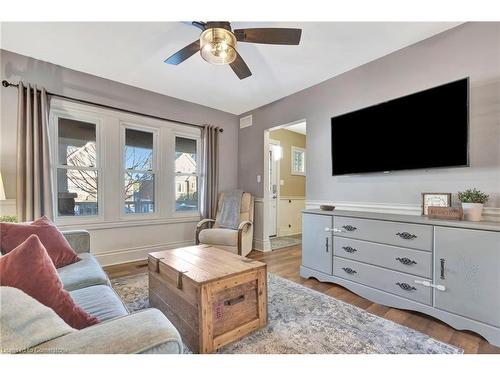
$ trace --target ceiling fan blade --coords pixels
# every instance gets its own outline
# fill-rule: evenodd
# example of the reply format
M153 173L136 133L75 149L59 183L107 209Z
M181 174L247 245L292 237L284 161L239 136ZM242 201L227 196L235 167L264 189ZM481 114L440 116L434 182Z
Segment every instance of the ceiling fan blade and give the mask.
M302 29L282 28L250 28L246 29L237 29L233 31L236 37L237 41L242 42L268 44L297 45L300 43L301 33Z
M195 21L191 22L192 25L202 30L205 30L206 23L204 22L198 21Z
M177 65L184 61L200 50L200 43L199 39L192 43L172 55L163 62L174 65Z
M237 55L237 56L235 60L230 64L230 66L234 72L238 77L241 80L246 78L252 75L252 74L250 70L245 62L240 55L236 51Z

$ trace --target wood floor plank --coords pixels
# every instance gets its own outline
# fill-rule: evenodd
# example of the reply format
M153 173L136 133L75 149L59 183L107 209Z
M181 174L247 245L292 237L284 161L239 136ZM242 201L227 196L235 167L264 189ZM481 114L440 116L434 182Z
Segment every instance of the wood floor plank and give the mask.
M467 353L500 354L500 347L493 346L480 336L474 333L466 331L457 331L450 326L434 318L421 313L392 308L374 303L355 294L341 286L330 283L320 282L314 279L306 279L301 277L299 273L301 261L301 246L299 245L268 252L252 251L247 257L266 263L269 272L309 288L326 294L337 299L357 306L373 314L417 330L438 340L462 348ZM140 261L130 263L104 267L110 278L114 278L138 274L147 272L147 261Z

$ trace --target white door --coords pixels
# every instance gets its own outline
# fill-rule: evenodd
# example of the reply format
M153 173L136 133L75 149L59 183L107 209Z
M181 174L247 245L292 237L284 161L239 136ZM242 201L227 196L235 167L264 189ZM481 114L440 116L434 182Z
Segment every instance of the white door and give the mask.
M271 140L270 139L268 160L269 162L269 181L268 192L269 206L269 221L268 219L269 226L268 230L269 236L277 236L277 217L279 190L279 168L281 153L281 149L278 142Z

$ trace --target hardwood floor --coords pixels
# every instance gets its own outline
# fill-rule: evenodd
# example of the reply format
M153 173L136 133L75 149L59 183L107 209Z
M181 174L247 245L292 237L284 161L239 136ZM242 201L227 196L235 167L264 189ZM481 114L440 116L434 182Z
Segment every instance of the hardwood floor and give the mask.
M320 282L314 279L305 279L299 276L299 269L301 262L301 245L267 252L252 251L249 255L250 258L265 262L268 266L268 271L282 277L356 306L376 315L422 332L436 339L464 349L464 353L491 353L500 354L500 348L489 344L485 339L474 333L466 331L458 331L443 322L421 313L391 308L374 303L355 294L341 286L330 283ZM147 272L147 261L140 261L119 265L106 267L105 270L111 278L127 276Z

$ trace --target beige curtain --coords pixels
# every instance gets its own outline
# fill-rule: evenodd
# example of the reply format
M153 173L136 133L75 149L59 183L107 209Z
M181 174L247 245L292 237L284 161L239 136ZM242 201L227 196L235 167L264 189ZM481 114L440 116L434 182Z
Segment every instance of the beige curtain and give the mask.
M44 215L52 219L53 215L52 194L52 184L50 176L50 159L48 125L49 102L45 89L33 87L29 84L25 87L20 81L18 89L18 125L17 148L17 213L19 221L30 221Z
M201 212L203 217L206 218L215 219L217 208L218 191L219 165L218 153L219 147L218 139L219 135L219 128L211 125L206 125L202 132L203 158L203 185L201 198Z

